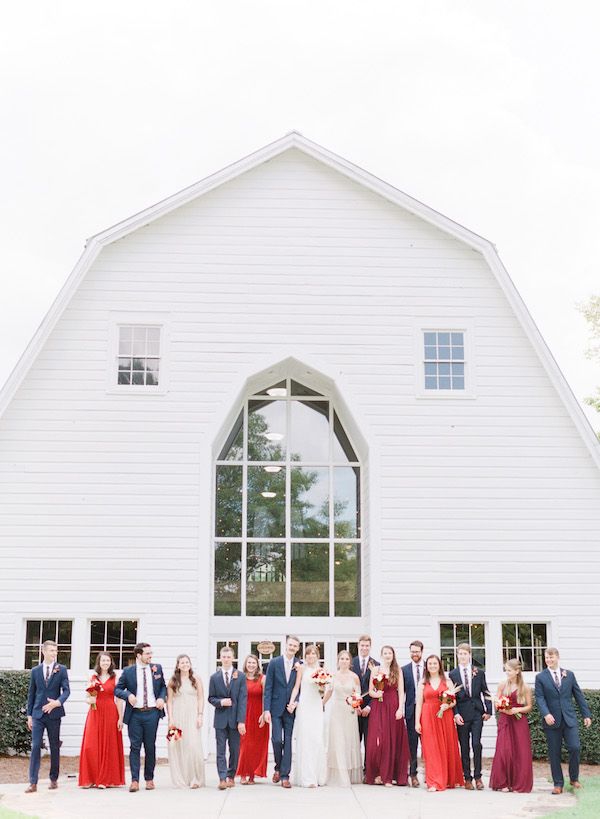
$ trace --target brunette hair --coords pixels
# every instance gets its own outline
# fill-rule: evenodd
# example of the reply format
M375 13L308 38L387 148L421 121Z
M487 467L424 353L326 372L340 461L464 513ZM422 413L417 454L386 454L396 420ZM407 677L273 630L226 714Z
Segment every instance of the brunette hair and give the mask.
M299 637L293 634L288 634L286 637L286 644L290 639L299 643L299 645L301 641L300 641Z
M242 670L248 679L255 679L260 680L263 676L260 662L259 658L254 654L250 654L245 658ZM247 669L247 661L252 658L256 660L257 664L256 677L249 677L249 673Z
M424 645L420 640L414 640L409 643L409 651L412 646L416 646L422 651L423 651Z
M372 638L368 635L362 634L364 635L359 636L358 640L359 644L361 642L367 642L372 643Z
M395 686L398 684L399 679L400 675L400 670L396 658L395 651L393 647L388 645L384 645L381 650L382 655L383 650L387 649L391 650L393 656L390 664L389 671L389 679L390 685Z
M509 667L517 672L516 682L517 686L517 700L520 705L525 705L527 701L527 695L528 687L523 679L521 662L518 659L514 658L506 661L504 665ZM509 685L508 680L501 683L501 690L504 692L508 692Z
M313 643L306 645L304 652L304 657L306 658L307 653L312 653L316 654L318 660L320 660L320 653L319 649L317 645Z
M168 684L168 685L176 695L181 687L181 672L178 666L181 659L186 658L190 661L189 679L193 687L197 690L197 683L193 673L193 669L191 665L191 660L188 654L181 654L177 656L174 672Z
M108 674L110 678L114 678L116 675L114 663L112 656L108 651L103 651L98 653L96 659L94 669L94 673L99 676L102 672L100 665L101 658L105 656L110 658L110 665L108 670Z
M431 675L428 669L428 663L430 659L436 659L439 665L439 673L440 677L445 677L445 674L441 659L438 655L432 654L427 657L424 665L423 682L424 685L430 682Z
M151 647L151 644L144 642L140 642L135 645L134 649L134 653L136 657L142 655L145 648L150 647Z

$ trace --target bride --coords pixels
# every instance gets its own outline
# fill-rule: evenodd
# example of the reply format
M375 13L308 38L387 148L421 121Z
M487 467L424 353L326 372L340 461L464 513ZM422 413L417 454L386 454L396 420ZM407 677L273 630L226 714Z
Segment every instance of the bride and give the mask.
M311 644L306 647L304 655L304 663L299 666L296 682L287 707L291 713L296 709L295 727L296 747L292 776L293 784L303 787L315 787L326 784L326 764L325 739L323 700L313 676L319 669L320 654L317 645ZM299 701L295 702L299 691L300 693Z

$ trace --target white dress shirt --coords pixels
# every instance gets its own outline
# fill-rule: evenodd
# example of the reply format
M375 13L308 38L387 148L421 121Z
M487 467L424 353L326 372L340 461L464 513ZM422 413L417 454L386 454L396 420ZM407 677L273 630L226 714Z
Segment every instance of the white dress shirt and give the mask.
M153 688L153 680L151 666L136 663L137 686L136 703L135 708L140 709L144 707L144 674L146 675L147 693L147 700L146 707L156 707L156 700Z
M295 658L288 659L288 657L284 655L284 665L286 677L286 682L289 682L290 676L293 669L294 661L295 663Z
M228 669L221 668L224 683L230 687L234 670L235 670L232 665L232 667ZM229 685L227 682L226 676L226 672L228 675L229 681Z

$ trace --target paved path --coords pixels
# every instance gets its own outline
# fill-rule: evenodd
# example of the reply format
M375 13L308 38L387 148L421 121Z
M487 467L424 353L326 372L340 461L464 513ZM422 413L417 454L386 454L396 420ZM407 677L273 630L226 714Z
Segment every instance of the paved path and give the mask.
M556 809L571 806L575 800L572 795L550 796L550 784L543 779L535 781L533 794L504 794L490 791L470 792L460 789L438 793L427 793L424 788L389 788L360 785L350 789L330 788L308 789L294 788L288 791L269 783L244 787L239 785L224 792L218 790L214 762L207 762L207 787L193 791L176 790L171 787L168 766L157 767L156 791L131 794L125 788L110 790L79 790L74 779L61 779L58 791L47 791L47 781L40 782L38 794L24 794L25 785L0 785L1 806L47 819L146 819L150 816L203 819L239 819L246 816L267 819L292 819L312 813L330 816L334 819L373 819L388 816L398 819L511 819L526 817L534 819Z

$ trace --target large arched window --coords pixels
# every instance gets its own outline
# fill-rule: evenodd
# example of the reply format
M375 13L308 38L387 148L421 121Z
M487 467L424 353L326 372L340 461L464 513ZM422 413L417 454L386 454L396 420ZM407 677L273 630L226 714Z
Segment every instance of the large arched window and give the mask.
M289 378L248 398L216 461L214 581L214 615L233 616L359 616L361 612L361 552L360 463L329 398Z

